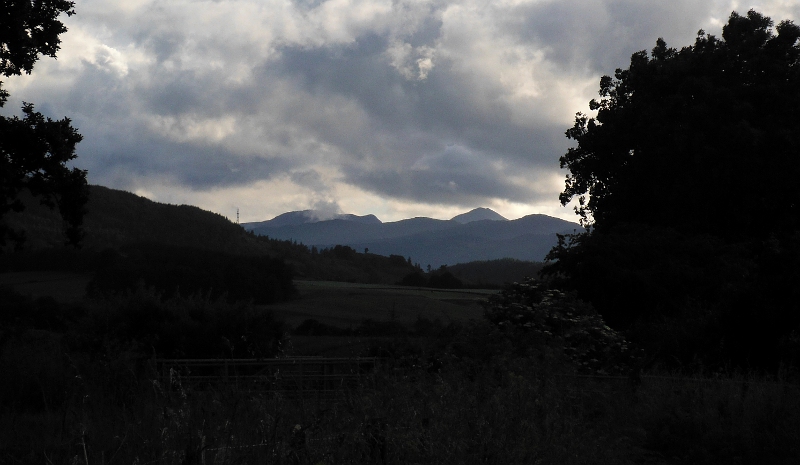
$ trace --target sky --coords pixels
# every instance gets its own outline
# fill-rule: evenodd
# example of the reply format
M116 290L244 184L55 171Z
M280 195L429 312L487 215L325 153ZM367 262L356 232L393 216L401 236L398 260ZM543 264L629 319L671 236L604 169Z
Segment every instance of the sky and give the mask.
M769 0L758 3L685 0L163 0L76 0L76 16L61 18L67 27L57 59L42 57L30 75L8 77L2 85L12 94L0 114L19 114L23 100L54 120L68 116L85 139L78 145L75 166L88 170L89 183L130 191L159 202L195 205L234 219L238 208L241 222L264 221L287 211L317 209L321 218L338 213L374 214L384 222L419 216L446 219L478 207L489 207L509 219L537 213L578 221L570 206L561 206L558 200L567 173L559 168L559 158L572 146L564 134L578 112L589 113L588 101L597 96L600 76L629 66L631 53L652 49L660 36L672 47L691 45L700 29L718 37L732 10L744 15L751 7L777 22L786 19L800 23L800 1Z

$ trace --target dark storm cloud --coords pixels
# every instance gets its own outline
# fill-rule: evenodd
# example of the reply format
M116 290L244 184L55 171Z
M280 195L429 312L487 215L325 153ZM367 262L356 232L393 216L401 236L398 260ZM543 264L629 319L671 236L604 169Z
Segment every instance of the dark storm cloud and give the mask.
M209 80L206 76L198 76L194 71L183 71L170 76L166 81L142 94L143 99L146 103L149 110L156 114L163 115L178 115L196 110L203 107L204 113L210 113L209 105L202 100L208 98Z
M436 205L481 206L496 202L558 205L559 158L571 143L563 136L576 111L588 111L587 101L596 95L600 76L628 66L632 52L651 49L659 36L675 47L690 45L700 27L716 34L734 6L728 2L611 0L507 2L427 0L321 0L210 2L114 2L87 0L70 21L58 62L45 60L19 89L9 82L12 98L31 101L53 118L69 115L85 137L79 148L79 160L93 182L114 186L170 181L170 188L194 192L244 188L264 181L258 189L279 189L270 196L287 204L304 198L296 210L315 205L334 211L349 201L337 195L373 195L381 200ZM777 21L800 14L799 6L767 2L763 11ZM2 111L13 114L15 105L11 100Z
M503 180L479 172L471 171L456 172L444 177L441 172L435 171L396 172L392 171L371 171L357 175L365 189L395 198L424 203L465 206L485 204L495 197L523 203L527 202L534 197L529 189L509 184Z
M91 141L82 149L97 153L88 169L92 177L115 177L120 170L134 174L137 178L146 177L163 177L198 190L220 187L243 185L258 180L266 180L291 170L295 166L289 159L244 158L216 147L164 141L159 138L148 137L137 139L136 145L107 139L104 144Z
M457 143L483 155L486 160L504 161L513 166L510 172L529 171L532 165L552 171L557 169L557 157L564 149L563 126L546 122L534 128L511 121L506 103L498 101L477 107L471 82L458 75L447 60L437 63L424 80L407 80L390 66L386 53L389 41L385 36L369 35L359 38L355 43L323 48L283 47L276 66L269 71L296 82L306 92L313 95L338 95L358 105L369 116L370 126L361 134L341 134L336 127L318 129L320 137L341 147L354 157L343 161L341 166L347 182L377 194L425 202L468 204L478 199L485 203L496 197L524 203L536 198L541 193L508 182L504 173L479 163L461 163L456 156L439 157L436 165L422 171L411 168L421 159L436 155L449 143ZM428 40L435 38L428 29Z
M361 134L365 141L376 134L387 135L390 143L398 149L405 148L407 161L411 163L428 151L440 149L445 143L455 141L481 150L493 152L496 156L536 163L536 153L547 153L547 159L540 162L552 163L551 150L563 137L563 129L556 125L532 130L531 126L522 126L510 120L508 108L501 102L487 102L486 106L476 107L476 101L470 97L474 90L457 75L446 61L438 63L425 79L413 81L405 79L390 66L386 54L388 38L372 35L358 39L355 43L327 48L310 49L302 47L286 47L281 50L281 57L277 65L279 75L298 83L309 94L336 94L356 103L370 116L371 126L368 133ZM337 139L336 134L321 134L352 151L360 151L361 141ZM382 157L377 149L371 157ZM418 145L413 140L430 142ZM552 131L556 127L555 138Z
M472 152L460 146L450 146L440 153L422 158L409 169L399 171L378 169L369 171L361 170L354 166L347 174L349 179L353 181L357 180L364 189L390 196L420 202L461 205L482 204L494 198L502 198L520 202L528 201L537 194L532 187L534 179L529 186L512 183L512 171L496 166L498 157Z
M514 17L509 19L509 24L518 35L533 44L546 48L548 60L559 64L565 71L570 70L579 72L583 69L593 73L612 74L616 68L625 68L629 64L631 55L641 50L650 50L658 37L663 37L674 46L679 47L692 44L695 33L702 27L702 23L715 9L714 2L699 2L692 0L679 0L667 2L644 2L636 0L613 0L609 1L591 0L566 0L555 2L536 2L522 6Z

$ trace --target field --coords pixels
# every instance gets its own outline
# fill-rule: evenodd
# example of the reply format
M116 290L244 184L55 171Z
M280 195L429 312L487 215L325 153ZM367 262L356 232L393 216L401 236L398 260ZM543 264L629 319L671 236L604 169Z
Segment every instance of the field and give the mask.
M121 463L202 464L270 463L281 464L530 463L547 464L797 464L800 453L800 392L790 376L713 372L688 375L650 369L639 377L580 375L555 345L518 347L518 341L483 318L482 300L495 291L449 291L391 286L309 281L297 281L298 299L261 308L191 297L160 302L157 294L144 290L129 296L75 305L89 277L62 273L0 274L0 283L34 297L51 296L66 304L26 301L11 295L32 318L8 310L0 339L0 463L19 464L38 463L109 464ZM156 334L180 339L198 333L201 346L183 345L187 358L206 358L187 352L192 347L207 348L212 342L223 348L246 342L240 330L253 330L251 322L263 324L261 337L274 337L271 326L285 332L278 356L381 356L377 370L359 375L359 382L321 396L218 383L194 385L177 377L161 378L149 367L160 342ZM310 318L341 331L336 335L295 333ZM286 325L261 319L267 309ZM133 331L147 317L159 324Z
M444 323L481 318L483 310L480 302L497 290L445 290L386 285L361 284L324 281L294 281L300 295L293 300L262 307L274 312L277 318L284 321L291 327L295 327L307 319L312 319L341 328L354 328L365 320L384 321L396 321L402 324L411 324L419 317L434 320L438 319ZM92 278L87 274L53 271L20 272L0 273L0 286L7 286L24 295L29 295L34 298L51 297L60 302L73 302L81 300L85 295L86 286Z
M51 297L61 302L72 302L80 300L84 297L86 286L92 278L91 274L76 273L57 271L26 271L24 272L14 272L0 273L0 287L9 287L23 295L29 295L35 298L46 297Z
M496 291L486 290L444 290L381 285L358 284L322 281L295 281L300 297L292 301L268 306L275 314L277 318L294 327L308 319L314 319L320 322L342 328L354 328L365 320L384 321L396 321L403 324L411 324L420 317L432 320L438 319L445 323L481 318L483 311L481 301Z

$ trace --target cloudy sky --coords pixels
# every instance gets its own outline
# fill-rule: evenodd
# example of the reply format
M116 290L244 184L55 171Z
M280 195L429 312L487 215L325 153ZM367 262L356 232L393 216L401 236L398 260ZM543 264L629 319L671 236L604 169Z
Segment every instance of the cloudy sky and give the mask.
M699 28L717 36L732 10L744 14L751 7L775 20L800 21L800 1L766 0L759 3L685 0L130 0L76 0L77 15L63 19L68 28L57 60L42 57L31 75L5 79L4 87L12 94L2 114L18 114L22 101L34 103L39 111L53 118L68 116L83 135L76 165L89 171L89 183L127 190L161 202L195 205L234 218L239 207L242 222L265 220L287 211L308 209L374 215L387 222L420 215L446 219L476 207L488 207L511 219L538 212L576 221L573 210L558 203L565 175L557 161L570 145L564 134L578 111L588 112L588 101L596 95L600 76L628 66L631 53L653 47L659 36L675 47L692 44Z

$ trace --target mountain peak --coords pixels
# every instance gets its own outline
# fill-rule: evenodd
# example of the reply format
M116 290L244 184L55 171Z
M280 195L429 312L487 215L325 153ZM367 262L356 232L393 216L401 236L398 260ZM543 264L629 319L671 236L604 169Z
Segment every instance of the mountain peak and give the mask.
M331 220L342 220L365 224L378 224L382 223L376 216L372 214L361 216L351 214L331 213L318 210L304 210L302 211L294 211L281 214L270 220L254 223L244 223L245 227L257 225L271 227L294 226Z
M492 210L488 208L477 208L465 213L453 217L451 220L459 223L464 224L476 221L486 220L499 221L507 221L507 219Z

